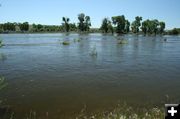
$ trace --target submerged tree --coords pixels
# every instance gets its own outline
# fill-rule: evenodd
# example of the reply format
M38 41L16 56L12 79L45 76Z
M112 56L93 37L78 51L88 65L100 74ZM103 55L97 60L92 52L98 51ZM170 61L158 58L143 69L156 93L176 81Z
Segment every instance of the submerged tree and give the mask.
M125 16L123 15L119 16L113 16L112 19L113 24L116 26L116 33L120 33L118 34L124 33L125 25L126 19L125 21Z
M79 19L78 27L80 31L88 31L90 28L91 24L90 17L89 16L85 16L85 15L86 14L82 13L78 15L78 21Z
M68 18L63 17L62 20L64 23L61 24L64 26L66 32L69 32L70 28L69 23L70 19Z
M142 17L138 16L136 18L135 16L135 21L132 22L131 27L133 33L139 33L139 28L141 25Z

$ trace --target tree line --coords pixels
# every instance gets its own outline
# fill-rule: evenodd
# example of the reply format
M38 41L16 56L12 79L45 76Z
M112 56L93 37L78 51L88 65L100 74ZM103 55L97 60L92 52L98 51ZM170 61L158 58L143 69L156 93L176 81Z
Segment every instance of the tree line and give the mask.
M90 16L86 16L84 13L80 13L77 17L78 19L78 23L70 23L70 18L66 17L62 17L62 24L60 25L49 25L35 24L31 24L31 26L28 22L20 23L12 23L8 22L3 24L0 24L0 33L19 32L28 32L32 33L41 32L69 32L73 31L78 32L90 32L95 31L93 32L113 33L123 34L130 33L130 32L133 33L137 34L142 33L145 35L150 35L155 34L153 35L160 34L164 34L165 32L165 22L161 21L159 21L156 19L150 20L148 19L143 21L143 18L140 16L136 16L133 22L131 24L128 19L126 19L124 15L114 16L111 17L111 19L107 18L105 18L102 20L101 27L97 29L93 29L89 27L91 27L91 20ZM174 31L169 31L169 34L174 34L179 33L179 31L175 29Z

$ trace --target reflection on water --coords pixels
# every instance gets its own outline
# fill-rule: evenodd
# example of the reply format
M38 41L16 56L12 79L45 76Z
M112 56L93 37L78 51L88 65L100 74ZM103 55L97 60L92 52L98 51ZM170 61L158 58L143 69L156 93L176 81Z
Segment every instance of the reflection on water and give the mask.
M91 113L113 108L115 106L119 103L126 102L134 107L139 106L153 106L155 105L164 106L166 99L167 94L171 102L180 102L180 74L180 46L180 37L176 36L165 36L147 37L134 35L114 36L110 35L92 34L81 35L75 34L63 35L65 34L5 34L0 36L3 37L5 45L0 51L9 57L3 62L0 59L0 75L3 75L8 80L8 87L0 93L0 97L4 104L10 106L16 113L17 117L21 118L27 114L30 110L35 110L40 115L44 115L45 112L49 112L52 118L56 118L72 116L81 111L84 107L86 105L87 112ZM94 46L96 46L97 56L93 57L88 54L92 52ZM125 39L129 42L125 44L118 44L117 39ZM58 43L66 40L72 43L67 46ZM74 39L83 39L79 42L74 42ZM163 38L167 38L167 42L162 42Z

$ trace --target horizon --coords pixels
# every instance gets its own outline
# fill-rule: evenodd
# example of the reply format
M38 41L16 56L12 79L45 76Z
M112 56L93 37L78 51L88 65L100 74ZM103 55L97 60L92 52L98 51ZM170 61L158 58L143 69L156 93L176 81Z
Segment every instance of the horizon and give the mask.
M124 1L123 0L103 1L101 0L97 1L93 0L89 1L78 0L74 1L58 1L56 0L52 2L50 1L41 1L43 0L35 1L36 0L27 1L19 0L18 2L16 1L4 0L0 0L0 4L1 4L0 8L0 12L1 16L0 23L13 22L29 22L29 24L33 24L33 23L37 24L50 25L61 25L62 23L62 17L64 16L70 18L70 23L76 23L76 25L78 21L77 16L79 13L83 13L91 17L91 21L92 25L91 28L99 28L101 25L102 19L106 17L111 18L112 16L123 15L132 23L136 16L142 16L143 20L143 21L147 19L157 19L160 21L164 21L166 24L166 30L174 28L180 28L180 21L177 20L180 18L180 14L176 14L180 9L179 7L180 1L176 0L172 1L164 0L160 0L156 1L154 0L148 1L138 0L132 4L132 0L128 0Z

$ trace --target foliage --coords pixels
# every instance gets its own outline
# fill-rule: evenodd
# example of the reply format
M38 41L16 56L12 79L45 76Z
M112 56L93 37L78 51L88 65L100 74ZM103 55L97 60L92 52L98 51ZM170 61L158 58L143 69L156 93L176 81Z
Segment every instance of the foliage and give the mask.
M76 31L77 29L77 27L75 23L69 23L70 31Z
M164 31L165 27L165 22L161 22L163 21L159 22L160 28L159 27L159 32L161 35Z
M100 28L101 31L102 29L103 33L108 33L109 32L113 33L114 31L113 27L110 20L108 18L104 18L102 22L102 24Z
M109 22L108 18L104 18L102 22L102 24L100 28L104 33L107 33L108 31L108 22Z
M120 33L118 34L124 33L125 30L126 20L124 15L120 15L122 16L113 16L112 19L113 24L116 25L116 33Z
M168 32L169 35L176 35L180 34L180 28L175 28L169 31Z
M82 13L78 15L78 21L79 19L78 28L80 31L89 31L91 25L90 16L86 16L84 15L86 14Z
M119 105L112 110L110 111L105 111L101 113L100 111L100 113L86 114L86 109L81 110L80 114L75 118L77 119L163 119L165 116L164 109L163 109L156 107L147 109L149 108L136 107L138 108L136 109L132 108L134 107L129 106L126 104L121 104L123 105Z
M34 32L38 32L43 31L43 25L39 24L35 25L37 24L32 24L32 31Z
M63 17L62 20L64 23L62 23L62 25L65 29L66 32L69 32L70 28L69 23L70 19L68 18Z
M125 22L125 33L128 33L130 31L130 27L129 29L130 25L130 23L127 19Z
M15 23L17 22L12 23L8 22L6 23L0 24L0 33L9 33L27 32L33 33L40 32L62 32L67 31L65 32L75 31L79 30L81 32L85 32L92 33L97 32L110 33L114 33L114 31L119 34L129 33L131 31L130 30L134 33L139 33L141 27L142 32L146 35L147 34L164 34L164 31L166 26L165 22L161 21L156 20L158 19L150 20L148 19L144 21L141 24L142 19L143 18L139 16L135 17L135 19L131 24L127 19L126 20L124 15L118 16L112 16L110 21L108 18L104 18L102 21L101 27L99 28L90 28L91 26L91 21L90 16L86 16L84 13L80 13L79 15L78 13L78 23L69 23L70 19L65 17L62 18L63 23L61 24L63 25L48 25L36 24L32 24L32 25L27 22L21 23ZM170 31L169 30L168 34L179 34L179 30L178 29L174 29ZM131 30L130 28L131 26Z
M5 23L2 25L3 29L3 31L7 32L10 31L15 31L15 27L16 23L12 23L8 22L6 23Z
M163 22L159 22L159 21L155 19L156 20L148 20L150 19L143 21L142 24L142 28L141 26L142 31L146 36L147 32L149 34L155 34L156 36L157 33L162 34L164 31L165 27L165 23Z
M27 22L23 22L25 23L19 23L19 27L21 31L28 31L29 29L29 23Z
M132 22L131 27L133 33L139 33L139 28L141 25L142 17L138 16L136 16L135 19L136 20Z

